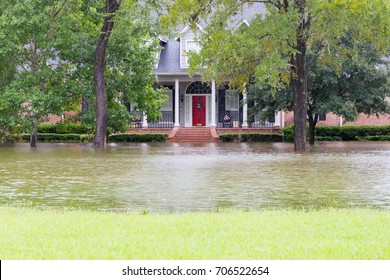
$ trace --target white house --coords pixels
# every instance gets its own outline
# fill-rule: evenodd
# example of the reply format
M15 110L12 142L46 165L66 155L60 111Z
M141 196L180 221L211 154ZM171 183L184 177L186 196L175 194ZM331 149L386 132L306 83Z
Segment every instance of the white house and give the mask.
M203 82L200 75L196 75L191 78L187 72L189 66L187 52L199 50L199 46L195 39L195 33L189 26L185 26L179 33L178 38L171 40L163 36L159 37L161 47L161 51L158 55L158 63L154 69L159 81L159 85L163 86L169 89L166 93L168 96L168 101L161 107L162 117L158 123L148 123L145 115L141 123L143 128L203 127L218 128L247 128L278 127L282 126L282 112L276 112L274 117L269 118L266 122L259 123L259 117L248 117L248 105L241 101L245 96L238 94L233 90L229 89L228 85L228 81L223 85L217 85L214 80ZM242 12L236 16L236 20L231 24L231 28L235 28L241 24L247 24L254 15L265 12L264 4L258 3L250 7L246 7ZM202 33L204 28L199 23L197 32Z

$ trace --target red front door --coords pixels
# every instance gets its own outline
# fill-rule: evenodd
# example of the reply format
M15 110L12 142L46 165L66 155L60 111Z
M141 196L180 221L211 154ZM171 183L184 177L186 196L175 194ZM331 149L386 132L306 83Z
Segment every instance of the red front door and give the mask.
M192 96L192 122L193 126L206 126L206 97L204 96Z

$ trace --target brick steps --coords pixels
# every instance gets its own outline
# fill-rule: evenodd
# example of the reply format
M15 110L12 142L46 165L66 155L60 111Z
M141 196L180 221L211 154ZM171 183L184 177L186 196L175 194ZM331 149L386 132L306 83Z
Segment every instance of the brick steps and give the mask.
M183 143L206 142L213 142L216 140L215 139L212 135L210 128L195 127L193 128L179 128L174 136L169 139L169 142Z

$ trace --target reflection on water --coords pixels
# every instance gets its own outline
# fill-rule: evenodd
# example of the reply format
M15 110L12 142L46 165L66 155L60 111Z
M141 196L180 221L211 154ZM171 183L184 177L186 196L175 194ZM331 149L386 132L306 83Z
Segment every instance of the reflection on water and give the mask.
M26 144L0 146L0 204L28 204L54 206L67 206L103 209L118 209L164 211L212 211L223 208L258 209L265 207L314 206L344 206L367 205L390 210L390 143L325 142L309 148L308 153L294 153L292 144L280 143L271 144L257 143L229 143L196 145L166 144L113 144L103 151L94 151L89 145L69 144L39 144L38 148L32 149Z

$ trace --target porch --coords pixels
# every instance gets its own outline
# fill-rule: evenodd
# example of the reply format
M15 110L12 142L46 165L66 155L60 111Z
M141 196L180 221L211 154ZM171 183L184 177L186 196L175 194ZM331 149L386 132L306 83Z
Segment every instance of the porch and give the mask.
M195 79L195 81L182 80L177 79L173 82L166 81L158 85L166 88L167 101L161 108L161 118L156 122L148 122L147 116L141 112L132 112L130 103L128 110L135 116L130 126L136 128L150 128L199 127L222 128L230 128L234 129L241 128L245 129L250 128L256 128L260 129L265 128L278 128L283 127L283 112L275 112L275 114L264 119L258 114L249 116L248 111L255 105L246 102L246 95L240 94L224 85L217 88L214 80L210 85Z
M280 126L273 121L259 122L260 121L247 122L247 127L243 126L243 122L239 120L238 114L234 114L230 116L230 121L220 121L216 123L216 128L232 129L243 128L279 128ZM147 116L143 116L143 114L140 114L141 118L139 119L134 119L130 124L130 128L174 128L174 116L170 111L169 113L163 113L160 119L156 122L147 122Z

